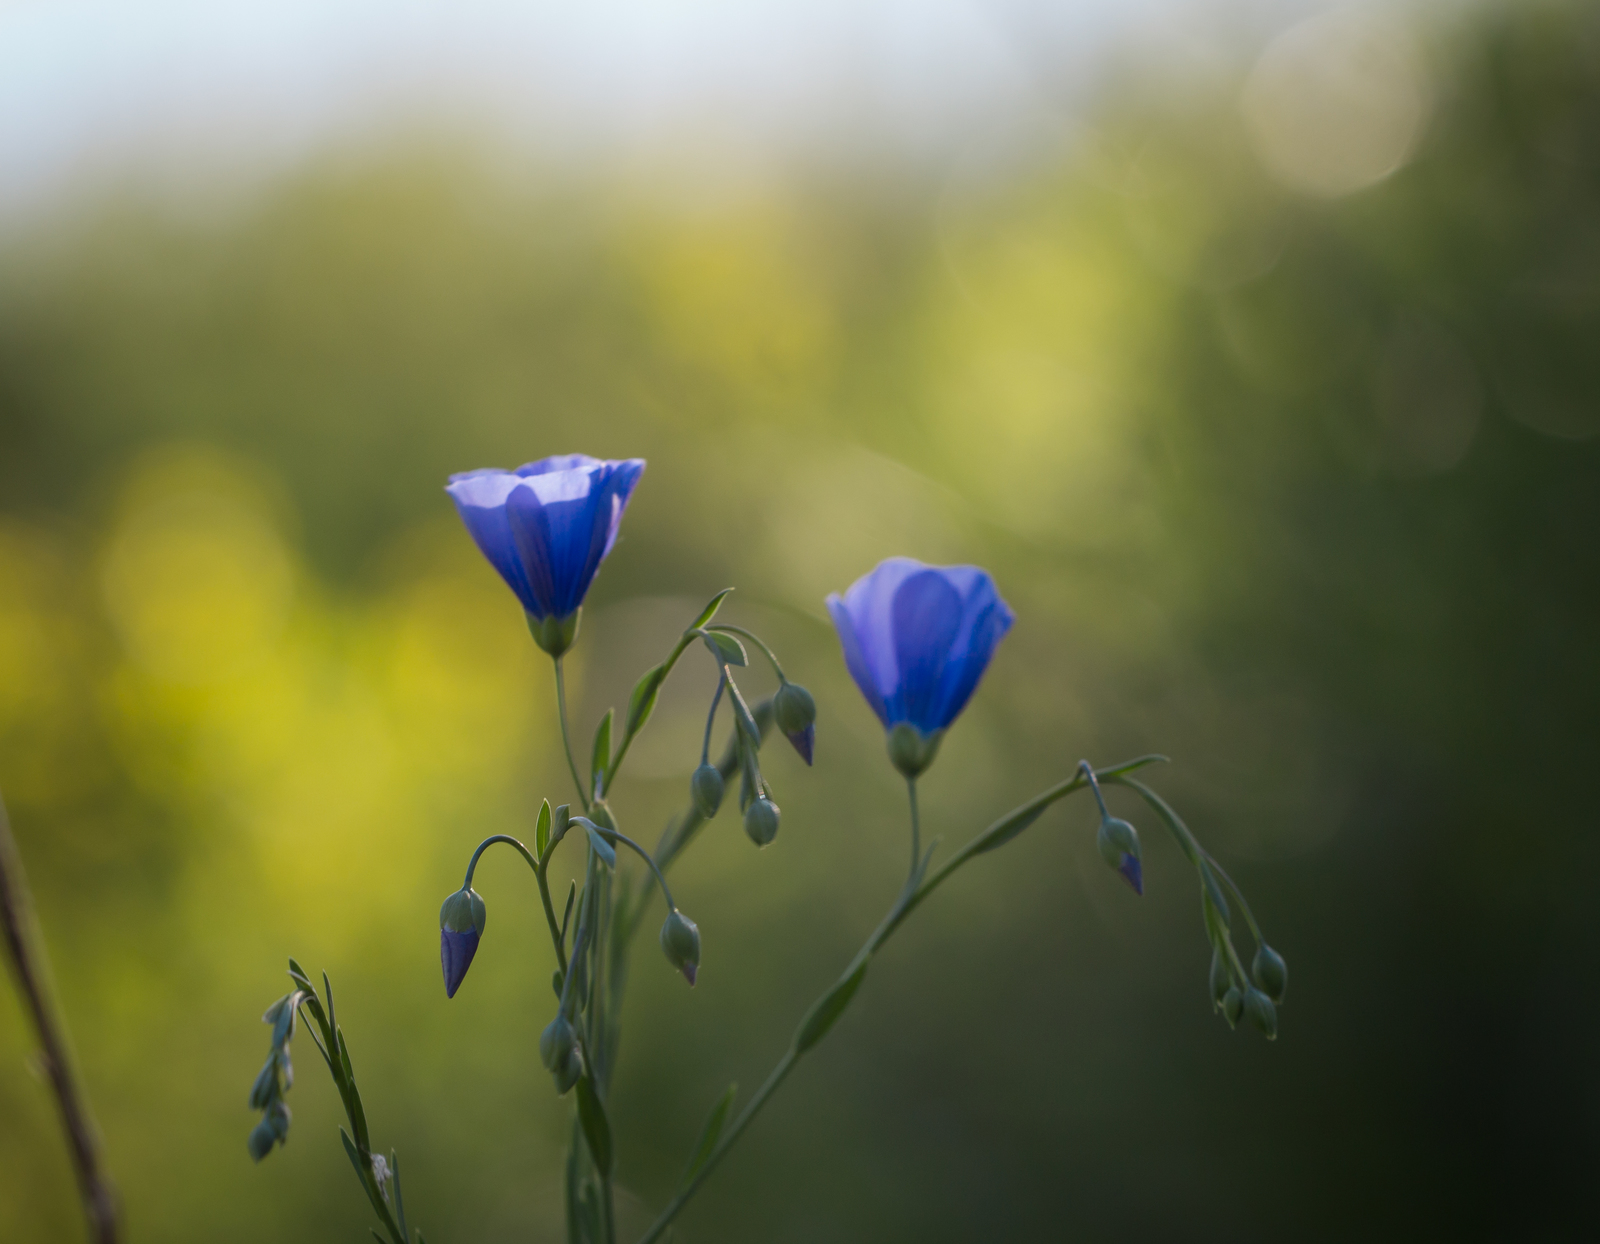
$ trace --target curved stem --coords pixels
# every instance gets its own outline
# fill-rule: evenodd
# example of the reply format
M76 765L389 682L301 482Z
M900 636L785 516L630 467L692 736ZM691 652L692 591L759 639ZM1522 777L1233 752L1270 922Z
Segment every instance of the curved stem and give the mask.
M101 1164L98 1136L85 1095L74 1074L68 1052L65 1025L53 1008L42 949L36 943L37 933L23 869L4 807L0 800L0 922L17 985L38 1034L41 1060L57 1101L94 1244L115 1244L119 1237L116 1193Z
M676 905L673 900L662 871L648 851L635 841L618 831L598 827L594 830L604 838L616 842L620 842L630 848L644 860L654 874L661 888L669 909L676 910Z
M1238 901L1254 940L1258 946L1265 944L1258 924L1242 891L1211 853L1202 847L1202 854L1215 872L1219 875Z
M556 921L548 886L545 868L533 854L516 838L502 834L489 837L479 844L470 859L462 889L470 889L479 858L489 846L502 842L514 847L528 863L535 875L540 892L542 904L560 969L565 977L567 970L567 964L562 933Z
M566 757L571 775L578 791L582 807L587 811L590 806L590 798L585 789L574 759L569 728L562 657L557 656L553 658L557 694L559 719Z
M1110 820L1110 814L1094 770L1087 760L1079 760L1078 771L1086 777L1094 795L1103 819Z
M739 635L749 640L763 652L771 664L781 684L788 681L781 665L776 656L767 644L752 632L742 627L725 624L719 624L705 628L710 631L731 633Z
M709 763L709 748L717 709L727 684L727 679L725 669L721 676L708 713L704 735L701 762L702 766Z
M630 728L626 732L603 780L605 790L609 790L635 737L639 728ZM661 682L664 684L678 660L699 631L692 629L682 635L662 666Z
M915 907L966 861L1016 836L1053 803L1087 784L1081 772L1005 815L975 837L935 874L914 891L906 889L851 961L839 979L817 1002L839 995ZM750 1102L727 1129L701 1167L640 1238L638 1244L653 1244L667 1232L673 1220L697 1191L803 1055L797 1031L795 1042L789 1047ZM1164 760L1163 756L1151 755L1093 772L1099 780ZM817 1003L806 1014L814 1014ZM914 858L912 878L916 876Z

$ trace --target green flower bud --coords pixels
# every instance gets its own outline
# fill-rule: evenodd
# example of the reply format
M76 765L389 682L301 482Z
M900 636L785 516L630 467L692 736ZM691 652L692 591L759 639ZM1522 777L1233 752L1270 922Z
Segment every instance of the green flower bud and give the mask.
M574 645L578 634L582 610L581 606L565 618L557 618L553 614L541 619L530 612L526 614L529 629L537 645L553 657L560 657Z
M475 933L481 936L486 926L486 904L474 890L462 889L450 895L443 903L440 914L440 929L455 933Z
M1231 986L1226 992L1222 1000L1222 1008L1224 1015L1231 1027L1236 1026L1243 1013L1244 1007L1244 997L1237 986Z
M1287 968L1284 959L1269 946L1263 943L1258 948L1252 964L1252 975L1257 985L1274 1003L1281 1003L1286 989Z
M815 704L812 696L803 686L785 681L778 690L773 699L774 721L808 766L812 763L815 733Z
M672 909L662 927L660 937L661 946L669 962L682 973L692 987L696 982L700 956L700 938L697 926L677 909Z
M887 737L888 753L892 763L899 772L908 779L916 778L930 767L936 757L944 733L941 729L925 736L908 722L899 722L889 731Z
M601 799L596 799L589 810L588 817L598 828L616 833L619 828L605 800Z
M1214 1005L1220 1007L1228 991L1233 987L1231 977L1227 965L1220 952L1214 950L1211 962L1209 978L1210 990Z
M575 1045L571 1050L565 1063L552 1074L558 1096L563 1096L572 1089L583 1074L584 1066L581 1050Z
M743 823L746 834L759 848L770 844L778 832L780 816L778 807L763 794L752 802L745 814Z
M1277 1033L1277 1016L1275 1006L1266 994L1255 988L1251 988L1245 993L1244 1004L1244 1012L1250 1023L1256 1028L1269 1040L1275 1040Z
M694 806L704 819L709 820L715 817L725 793L725 783L716 765L705 763L696 768L691 779L691 792Z
M559 1013L542 1033L539 1040L539 1050L541 1061L547 1070L556 1072L565 1067L576 1044L576 1033L565 1016Z
M1102 857L1111 868L1118 872L1136 893L1142 895L1142 876L1141 851L1137 832L1131 824L1118 818L1103 817L1097 836L1097 845Z

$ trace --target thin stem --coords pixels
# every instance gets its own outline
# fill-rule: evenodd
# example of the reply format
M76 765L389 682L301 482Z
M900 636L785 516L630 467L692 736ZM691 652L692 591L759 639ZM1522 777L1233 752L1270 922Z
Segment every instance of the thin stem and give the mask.
M701 762L702 766L709 763L709 748L717 709L727 684L725 667L721 675L708 713L704 735Z
M1092 767L1087 760L1080 760L1078 769L1086 778L1091 788L1101 812L1102 819L1110 820L1110 814L1094 771Z
M648 851L635 841L618 831L597 827L595 831L603 838L624 844L630 848L644 860L654 874L663 891L664 898L670 909L677 910L662 871Z
M1216 859L1202 847L1201 850L1204 857L1213 869L1222 879L1236 898L1244 915L1253 938L1258 946L1265 944L1258 924L1242 891Z
M888 939L910 913L950 875L969 859L1008 840L1055 802L1081 788L1087 783L1081 772L1002 817L977 836L913 893L908 885L889 912L858 951L836 983L822 997L827 998L849 981ZM642 1236L637 1244L653 1244L665 1234L672 1222L795 1066L805 1051L792 1043L750 1102L726 1130L702 1166ZM1100 780L1160 761L1165 757L1150 755L1091 773ZM912 876L914 880L917 860L914 856Z
M751 641L764 653L771 664L781 684L788 681L781 665L776 656L767 644L751 631L741 627L725 624L719 624L705 628L710 631L731 633L739 635Z
M910 876L914 876L921 860L920 843L920 820L918 806L916 782L914 778L907 778L910 807L911 839L911 853Z
M17 986L32 1017L41 1044L41 1058L58 1103L85 1212L95 1244L115 1244L119 1237L116 1193L101 1164L98 1136L85 1096L74 1075L68 1052L65 1025L53 1008L43 950L39 944L26 878L3 804L0 799L0 918Z
M565 753L571 775L578 791L582 807L587 811L590 806L590 798L585 789L574 759L569 728L562 656L553 657L557 694L559 718Z
M626 732L610 765L602 781L606 790L610 789L634 738L638 732L638 728L630 728ZM699 631L689 630L682 635L662 666L661 680L663 685L680 657Z
M559 966L564 976L568 970L564 946L564 936L556 921L547 881L545 866L517 839L508 835L493 835L478 845L470 859L462 889L471 889L472 881L479 858L489 846L502 842L514 847L528 863L535 875L540 892L541 899Z

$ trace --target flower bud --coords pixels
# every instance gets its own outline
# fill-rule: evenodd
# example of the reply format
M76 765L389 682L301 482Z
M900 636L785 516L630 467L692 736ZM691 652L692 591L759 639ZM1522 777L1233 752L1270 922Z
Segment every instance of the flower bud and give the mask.
M582 611L581 606L564 618L557 618L553 614L540 618L528 611L526 616L529 629L537 645L553 657L560 657L574 645L578 633Z
M440 911L441 937L441 962L448 999L454 997L474 957L486 922L486 906L477 892L463 888L446 899Z
M570 1051L564 1064L552 1073L558 1096L563 1096L572 1089L583 1074L584 1066L581 1050L575 1045Z
M682 973L692 987L696 982L700 955L700 938L696 924L674 908L662 926L660 938L662 948L669 962Z
M785 681L774 695L773 706L775 722L808 766L812 764L815 732L815 703L810 693L800 685Z
M1277 1021L1276 1008L1266 994L1255 988L1249 988L1244 996L1244 1012L1250 1023L1256 1028L1269 1040L1275 1040L1277 1033Z
M1258 948L1252 964L1252 975L1258 987L1275 1003L1281 1003L1286 989L1287 968L1284 958L1264 942Z
M941 729L925 735L908 722L898 722L887 734L888 753L892 763L899 772L908 779L916 778L930 767L936 757L944 733Z
M539 1052L542 1063L547 1070L555 1072L565 1067L576 1042L576 1033L564 1014L559 1013L542 1032L539 1041Z
M1117 871L1137 894L1142 895L1141 851L1137 832L1131 824L1118 818L1104 817L1097 835L1097 845L1102 857L1110 867Z
M1237 986L1231 986L1226 992L1222 1000L1222 1008L1224 1015L1231 1027L1236 1026L1244 1011L1244 999L1243 995Z
M691 791L693 803L696 809L706 821L714 818L724 797L725 783L717 766L705 762L695 769L691 779Z
M761 795L752 802L745 814L743 824L748 837L759 847L763 847L771 843L778 832L780 815L778 807L765 796Z
M1209 979L1210 991L1214 1006L1221 1006L1227 993L1232 987L1232 980L1226 963L1220 953L1214 950L1211 962Z

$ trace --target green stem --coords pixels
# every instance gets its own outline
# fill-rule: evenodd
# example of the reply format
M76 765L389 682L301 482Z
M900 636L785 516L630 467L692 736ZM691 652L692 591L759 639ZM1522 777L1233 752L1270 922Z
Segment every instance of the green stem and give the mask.
M590 798L585 789L575 762L570 735L564 679L563 660L562 656L555 656L553 660L557 693L559 719L566 757L571 775L578 791L582 807L587 811L590 806Z
M603 779L605 789L609 790L638 731L630 728L626 733ZM667 659L663 664L662 685L670 674L676 663L698 632L691 630L682 635Z
M835 984L807 1012L808 1018L824 999L831 997L856 975L916 907L965 862L1013 837L1052 804L1086 785L1083 773L1078 773L1004 816L975 837L945 865L913 892L907 888L857 953ZM639 1240L638 1244L654 1244L670 1228L672 1221L697 1191L805 1053L798 1045L798 1038L783 1055L758 1091L722 1136L702 1166ZM1102 780L1166 759L1153 754L1092 773ZM911 876L914 880L919 861L914 854Z
M567 964L562 933L556 921L547 881L546 868L518 839L508 835L493 835L479 844L468 863L463 889L470 889L479 858L489 846L502 842L514 847L529 864L535 874L543 906L559 966L564 977L567 971Z
M749 640L763 652L773 667L780 684L788 681L781 665L770 647L756 635L747 629L737 626L725 624L718 624L704 629L711 631L737 634Z
M709 748L717 709L727 684L727 680L725 670L721 676L708 713L704 735L701 762L702 766L709 763Z
M911 870L909 876L914 876L921 860L920 843L920 822L917 797L917 790L915 778L908 778L907 783L910 805L911 839Z
M664 898L670 909L676 910L676 906L662 871L648 851L635 841L618 831L596 827L596 832L603 838L616 842L620 842L630 848L644 860L654 874L663 891Z

